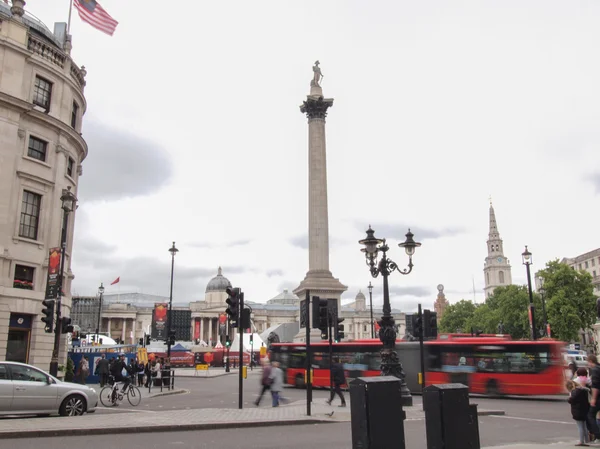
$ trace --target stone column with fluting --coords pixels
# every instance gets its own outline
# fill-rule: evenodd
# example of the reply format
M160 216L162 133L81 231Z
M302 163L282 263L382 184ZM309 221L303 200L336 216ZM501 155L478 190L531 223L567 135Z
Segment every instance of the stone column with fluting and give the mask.
M348 288L337 279L333 277L329 264L329 238L328 213L326 139L325 124L328 109L333 105L333 99L324 98L321 87L318 81L312 80L310 94L300 107L300 111L308 117L309 208L308 219L309 268L305 278L293 292L301 299L305 299L306 291L310 291L310 297L317 296L325 299L334 297L338 302L338 310L341 314L341 294ZM303 341L305 332L301 331L294 339Z

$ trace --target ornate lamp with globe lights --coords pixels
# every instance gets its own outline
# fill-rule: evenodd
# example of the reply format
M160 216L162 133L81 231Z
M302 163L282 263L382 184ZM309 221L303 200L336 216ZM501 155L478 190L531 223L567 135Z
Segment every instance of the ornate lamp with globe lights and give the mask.
M395 349L395 345L397 336L394 318L391 313L391 308L389 296L388 276L395 271L403 275L408 275L413 269L412 257L416 248L421 246L421 243L415 242L413 233L409 229L405 241L397 246L404 248L409 258L407 268L400 269L396 263L386 256L389 249L385 239L379 239L374 236L374 231L369 224L366 238L358 242L365 247L360 250L365 254L367 265L373 278L377 278L381 274L383 278L383 315L380 321L379 337L383 344L381 352L381 376L391 375L399 378L401 382L402 402L404 406L412 406L412 397L406 383L403 369ZM377 259L381 251L381 259Z

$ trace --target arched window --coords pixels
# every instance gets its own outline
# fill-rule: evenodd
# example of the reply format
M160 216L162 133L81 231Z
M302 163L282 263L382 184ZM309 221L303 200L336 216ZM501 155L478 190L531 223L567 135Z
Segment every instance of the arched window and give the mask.
M504 273L503 271L499 271L499 280L501 284L504 284L505 280L504 279Z
M490 280L489 273L490 272L486 273L486 278L487 284L488 286L490 284Z

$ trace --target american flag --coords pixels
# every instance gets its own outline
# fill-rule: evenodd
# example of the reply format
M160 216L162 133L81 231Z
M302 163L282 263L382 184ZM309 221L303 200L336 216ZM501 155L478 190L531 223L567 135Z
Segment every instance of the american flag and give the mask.
M111 17L100 5L96 0L74 0L74 5L77 10L80 17L83 21L88 23L95 28L111 36L112 36L118 24L118 22Z

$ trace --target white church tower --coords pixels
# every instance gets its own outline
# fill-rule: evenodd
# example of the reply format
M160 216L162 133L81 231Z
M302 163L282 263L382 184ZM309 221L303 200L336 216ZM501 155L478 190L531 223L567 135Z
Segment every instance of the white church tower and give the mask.
M487 250L488 254L485 260L484 268L485 284L484 290L486 299L493 293L495 288L501 286L512 285L512 280L511 267L508 259L504 256L503 247L503 242L499 234L494 209L490 200L489 219L489 234L487 242Z

